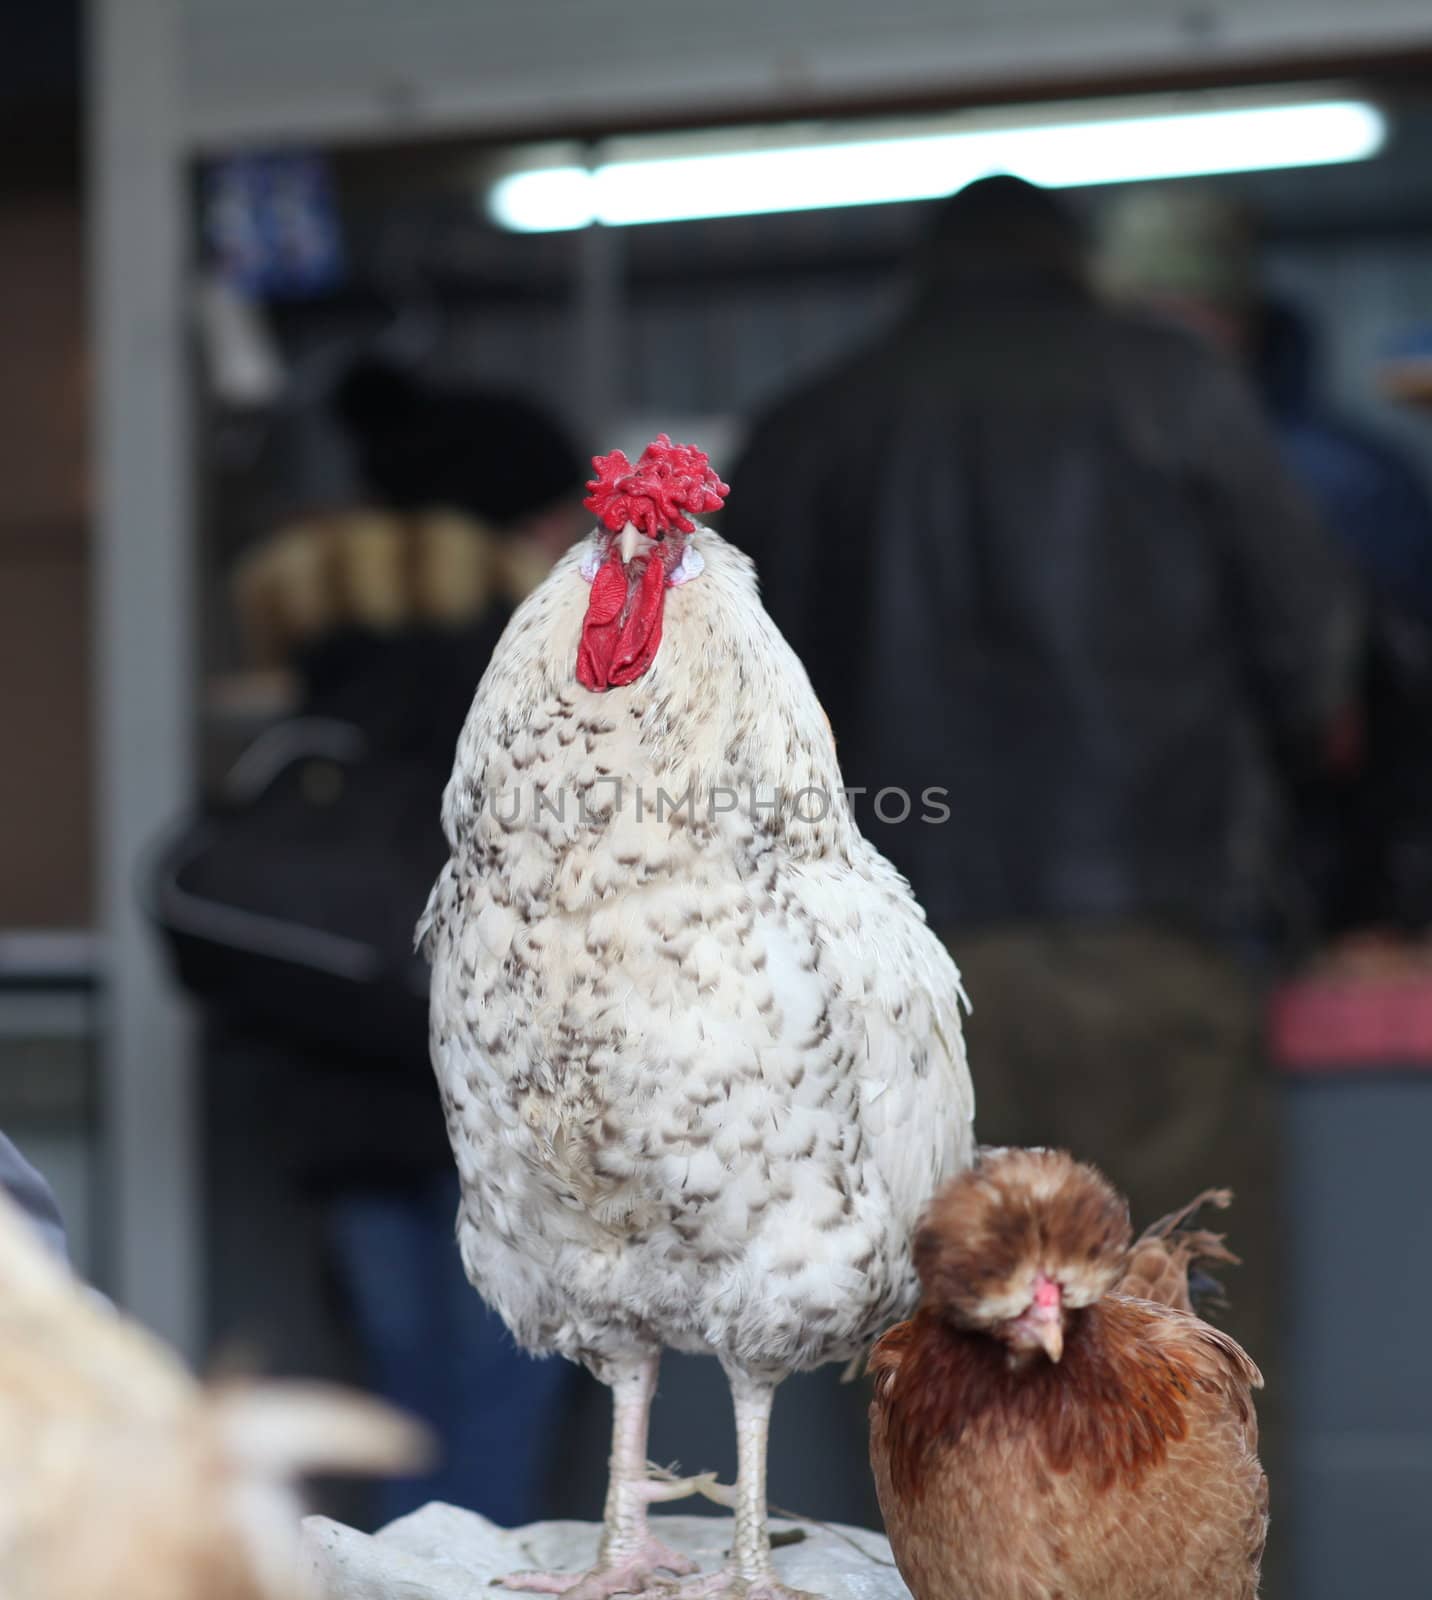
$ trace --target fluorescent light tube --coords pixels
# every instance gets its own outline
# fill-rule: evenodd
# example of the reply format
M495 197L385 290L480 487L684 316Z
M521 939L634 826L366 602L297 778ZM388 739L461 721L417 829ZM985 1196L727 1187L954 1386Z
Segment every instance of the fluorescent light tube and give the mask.
M617 226L941 198L982 176L1006 172L1050 188L1178 178L1349 162L1373 157L1386 141L1386 119L1374 105L1352 99L1106 118L896 137L613 161L588 169L571 164L513 172L494 183L487 201L492 219L510 231L543 232L582 228L594 222Z

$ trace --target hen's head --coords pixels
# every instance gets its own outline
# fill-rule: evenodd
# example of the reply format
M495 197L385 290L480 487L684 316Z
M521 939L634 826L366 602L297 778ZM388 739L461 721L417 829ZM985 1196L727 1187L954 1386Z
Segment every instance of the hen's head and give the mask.
M916 1236L914 1254L926 1304L962 1330L984 1334L1003 1342L1016 1363L1043 1355L1058 1363L1069 1321L1112 1289L1124 1270L1131 1234L1127 1204L1097 1170L1061 1152L1031 1149L1002 1149L987 1152L977 1165L944 1187L930 1204Z
M675 444L663 433L644 450L634 467L621 450L592 460L598 476L588 482L585 506L598 516L597 542L589 573L593 585L582 630L577 667L579 682L597 691L633 682L647 671L660 643L666 591L699 573L699 558L687 542L698 526L692 517L719 510L728 488L710 467L706 454L693 446Z

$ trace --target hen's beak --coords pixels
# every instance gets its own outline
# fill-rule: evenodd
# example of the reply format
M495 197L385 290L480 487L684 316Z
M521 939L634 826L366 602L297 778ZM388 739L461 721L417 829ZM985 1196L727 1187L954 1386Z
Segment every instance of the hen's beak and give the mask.
M639 531L633 522L628 521L625 525L620 536L619 553L623 565L629 565L637 551L641 536Z
M1041 1273L1037 1279L1034 1301L1027 1315L1040 1345L1052 1363L1058 1363L1062 1357L1064 1342L1062 1298L1062 1287Z

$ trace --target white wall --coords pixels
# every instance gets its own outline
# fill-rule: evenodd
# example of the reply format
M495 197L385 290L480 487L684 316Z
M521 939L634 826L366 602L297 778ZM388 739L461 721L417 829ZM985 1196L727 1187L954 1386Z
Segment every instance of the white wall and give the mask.
M308 135L342 138L395 137L404 131L539 128L586 118L627 122L673 114L715 114L744 106L764 110L1061 75L1085 78L1148 68L1210 66L1282 55L1343 54L1432 44L1432 7L1423 0L1019 0L903 0L883 6L852 0L531 0L182 0L184 114L190 136L208 145Z

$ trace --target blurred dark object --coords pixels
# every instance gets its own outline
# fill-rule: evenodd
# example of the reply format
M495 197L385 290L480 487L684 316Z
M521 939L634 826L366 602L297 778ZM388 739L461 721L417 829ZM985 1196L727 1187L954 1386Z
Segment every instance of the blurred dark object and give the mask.
M272 1034L313 1053L308 1069L293 1076L290 1112L276 1130L306 1185L410 1179L448 1165L449 1157L434 1088L426 1078L427 968L413 951L412 932L445 853L437 806L467 702L505 619L502 613L459 631L420 630L385 636L350 628L315 642L299 661L305 688L301 713L264 734L244 755L214 806L167 845L157 866L154 905L185 985L246 1033Z
M913 882L935 924L948 929L1030 918L1152 916L1231 937L1261 928L1288 881L1278 830L1288 775L1314 767L1334 718L1349 697L1355 606L1334 551L1281 465L1253 398L1219 355L1178 328L1104 307L1089 288L1072 225L1059 245L1058 202L1008 178L963 190L938 226L918 298L890 331L759 418L726 513L725 532L756 557L768 608L805 662L835 728L848 781L918 797L932 786L948 793L952 824L887 823L867 804L861 824ZM1029 218L989 232L997 197Z
M392 363L365 359L343 378L333 401L364 465L374 508L312 517L281 527L238 560L231 586L251 660L265 669L285 668L299 680L296 711L248 747L207 811L170 838L159 863L154 903L185 982L234 1024L306 1051L307 1071L293 1075L291 1114L281 1121L297 1175L309 1188L424 1179L451 1166L426 1048L426 968L412 950L412 932L446 852L438 812L457 737L485 665L516 604L551 563L547 539L579 506L581 460L558 426L533 406L474 387L432 387ZM343 1092L349 1076L361 1067L360 1093Z
M509 391L429 385L394 362L372 357L355 365L337 387L335 407L355 446L360 475L379 504L402 510L453 507L503 530L575 493L584 479L583 467L564 431L540 407Z

